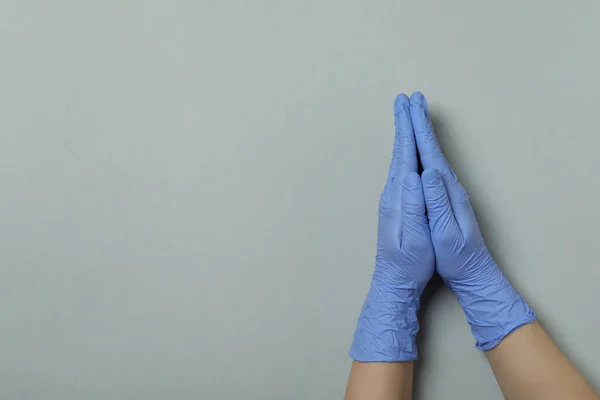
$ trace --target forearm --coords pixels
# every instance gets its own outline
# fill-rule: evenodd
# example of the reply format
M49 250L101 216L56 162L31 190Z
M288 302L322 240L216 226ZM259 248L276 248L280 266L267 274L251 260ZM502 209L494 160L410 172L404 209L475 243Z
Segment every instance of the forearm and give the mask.
M488 260L468 282L454 282L450 280L445 281L453 290L465 312L466 318L477 341L476 345L479 350L486 351L495 347L509 334L521 326L533 322L537 316L524 300L511 285L492 259L491 255L486 251Z
M419 329L417 314L419 306L419 295L416 288L410 288L408 284L395 284L390 280L380 277L379 271L376 271L359 319L350 351L350 356L355 360L361 362L402 362L416 360L417 356L416 336Z
M496 347L485 353L488 359L503 393L506 399L532 399L556 400L563 399L596 400L600 398L579 372L560 351L552 341L538 322L533 322L518 329L508 336Z
M345 400L406 400L411 399L413 371L413 362L377 363L365 363L354 361L352 367L345 397Z

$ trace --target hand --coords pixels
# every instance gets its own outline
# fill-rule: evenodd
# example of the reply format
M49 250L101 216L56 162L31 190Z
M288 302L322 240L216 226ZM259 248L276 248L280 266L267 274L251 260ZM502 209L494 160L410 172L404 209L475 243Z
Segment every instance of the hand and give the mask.
M379 220L376 261L371 287L360 316L354 342L350 350L351 357L356 360L365 362L386 361L408 361L417 359L416 337L419 327L417 316L422 291L434 272L434 256L425 209L425 202L420 178L417 172L418 166L414 133L410 115L410 103L407 95L398 95L394 105L396 131L393 155L387 180L379 203Z
M429 117L427 102L422 93L414 93L410 100L410 111L421 161L424 168L422 179L433 245L435 252L437 270L447 284L456 294L464 310L480 350L488 350L494 347L508 334L520 326L535 320L535 314L512 287L495 263L482 237L467 194L450 167L441 151Z

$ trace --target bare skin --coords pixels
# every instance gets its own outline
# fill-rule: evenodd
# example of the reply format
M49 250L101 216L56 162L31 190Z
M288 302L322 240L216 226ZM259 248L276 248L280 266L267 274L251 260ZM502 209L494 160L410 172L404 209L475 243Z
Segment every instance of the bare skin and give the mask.
M573 399L584 400L600 400L600 397L580 373L560 351L537 321L521 327L509 335L496 347L485 353L505 398L509 400L569 400ZM397 363L363 363L354 361L352 367L345 397L346 400L408 400L412 398L413 362Z
M511 400L525 399L532 400L542 399L549 400L577 399L582 400L598 400L600 397L580 373L559 350L537 321L520 328L508 336L496 347L485 353L488 359L505 398Z
M347 400L409 400L412 396L413 362L375 363L363 363L354 361L352 365L351 371L345 398Z

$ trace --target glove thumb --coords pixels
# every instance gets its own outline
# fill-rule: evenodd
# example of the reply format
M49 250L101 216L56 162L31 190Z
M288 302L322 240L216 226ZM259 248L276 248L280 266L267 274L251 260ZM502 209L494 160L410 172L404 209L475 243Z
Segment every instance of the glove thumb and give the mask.
M434 243L438 240L449 239L449 240L456 239L461 232L456 221L441 174L436 169L425 169L421 177L429 222L429 226Z
M428 222L425 211L425 201L422 184L419 175L415 172L410 172L405 177L402 187L401 207L402 211L402 243L406 243L413 238L420 238L429 236Z

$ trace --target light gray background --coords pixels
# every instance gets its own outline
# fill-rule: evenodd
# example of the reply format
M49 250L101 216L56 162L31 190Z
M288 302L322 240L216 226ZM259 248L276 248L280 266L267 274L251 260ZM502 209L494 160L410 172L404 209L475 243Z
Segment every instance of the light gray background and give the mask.
M5 399L341 399L350 365L348 349L373 266L378 198L384 182L393 142L393 100L396 92L422 90L427 96L444 149L473 200L484 234L500 265L536 311L559 345L600 389L598 285L600 278L598 259L600 212L598 108L600 104L599 1L394 1L374 0L222 1L13 1L0 2L0 272L0 398ZM442 287L432 297L425 310L417 386L420 399L501 399L501 395L483 355L478 352L455 297Z

